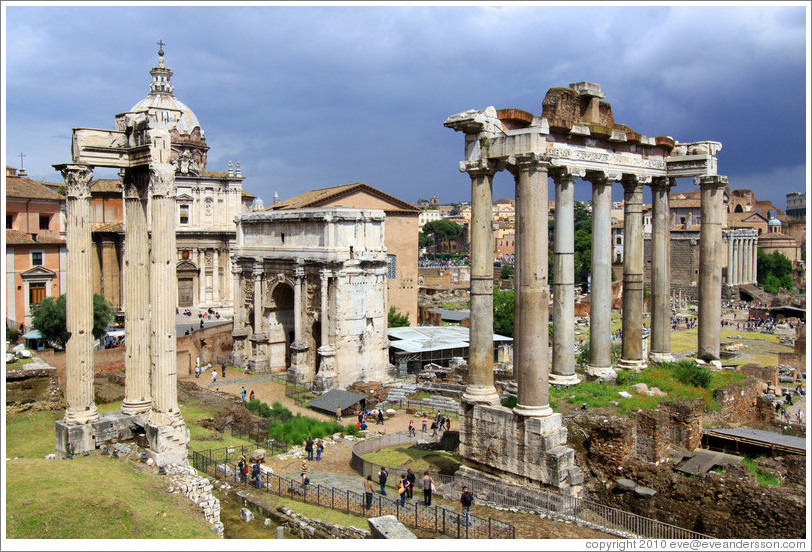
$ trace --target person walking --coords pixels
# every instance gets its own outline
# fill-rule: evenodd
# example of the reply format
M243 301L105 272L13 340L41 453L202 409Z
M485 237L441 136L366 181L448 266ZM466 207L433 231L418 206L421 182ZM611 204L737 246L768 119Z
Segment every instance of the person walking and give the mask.
M321 456L324 449L324 444L323 442L320 438L316 440L314 444L316 449L316 461L320 461L321 460Z
M199 364L195 366L195 375L196 379L199 378L200 374L200 368Z
M309 472L308 468L307 461L302 461L302 464L300 468L300 473L301 483L303 487L309 484L309 477L308 472Z
M258 459L252 467L252 478L257 488L262 488L261 471L259 461Z
M307 453L307 460L312 461L313 459L313 448L314 442L311 436L308 436L308 437L304 444L305 450Z
M247 395L246 391L244 387L242 387L241 392L242 399L245 404L246 401L246 395Z
M438 423L435 419L431 424L431 428L433 432L431 436L432 437L436 437L437 435L437 431Z
M467 486L463 486L461 495L460 502L462 506L463 518L464 525L467 527L470 525L470 507L473 502L473 497L472 493L468 490Z
M431 501L432 493L435 488L434 481L429 475L429 471L425 471L424 476L422 480L423 493L424 501L424 506L431 506Z
M407 490L407 499L413 499L413 490L415 485L416 479L416 475L412 471L410 467L407 471L406 479L408 483Z
M379 425L384 425L384 415L383 411L380 407L378 410L377 417L376 425L381 424Z
M254 400L255 396L254 392L252 389L249 396L249 402Z
M239 479L242 484L246 483L246 473L247 463L246 459L244 455L242 455L239 462L237 466L238 469Z
M372 480L372 476L368 475L364 483L365 503L365 509L368 510L371 508L374 492L374 484Z
M216 370L213 369L212 372L212 384L216 384L217 378L217 374Z
M421 421L422 425L422 433L426 433L428 428L428 421L426 415L424 414Z
M336 412L336 420L340 422L343 418L342 417L342 411L341 407L337 407Z
M380 471L378 475L379 479L380 491L382 495L386 496L387 494L385 488L386 483L388 479L388 473L385 467L382 466Z
M448 431L450 431L451 427L451 421L450 416L446 418L445 430Z
M222 376L224 380L226 377L226 367L224 363L222 366Z
M397 483L397 488L400 498L400 503L401 507L405 506L406 495L406 491L408 484L405 473L401 473L401 480Z
M412 437L416 436L415 429L415 425L413 419L409 421L408 429L408 433L410 437Z

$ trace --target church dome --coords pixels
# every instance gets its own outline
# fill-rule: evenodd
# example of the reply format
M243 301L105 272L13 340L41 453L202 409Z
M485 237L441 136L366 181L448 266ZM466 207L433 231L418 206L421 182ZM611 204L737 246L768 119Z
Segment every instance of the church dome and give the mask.
M773 218L769 220L768 225L770 226L774 226L781 227L782 225L781 221L780 220L776 218Z
M197 118L193 111L181 101L174 97L173 93L174 87L170 81L172 74L172 70L164 65L163 50L159 50L158 65L152 68L150 72L152 78L149 95L137 103L130 111L141 111L151 108L176 109L181 111L181 116L175 128L181 134L189 134L196 128L200 129L200 136L204 135L203 131Z

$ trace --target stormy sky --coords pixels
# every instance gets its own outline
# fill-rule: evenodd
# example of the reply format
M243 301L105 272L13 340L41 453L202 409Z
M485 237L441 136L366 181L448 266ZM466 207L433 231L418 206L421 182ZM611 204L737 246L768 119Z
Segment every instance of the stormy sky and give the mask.
M50 165L69 161L72 127L113 128L114 115L128 110L148 94L149 70L157 62L157 40L164 40L165 62L174 72L175 96L195 111L209 144L208 170L226 170L228 161L240 161L246 189L270 203L275 191L283 199L308 190L361 181L410 202L436 195L442 203L470 200L470 179L457 168L463 156L463 135L442 126L449 115L473 108L518 108L538 114L547 89L583 80L600 83L616 120L647 136L668 135L682 142L707 139L722 142L718 172L729 177L731 188L747 188L785 210L787 192L807 189L809 142L808 4L638 5L563 5L535 4L362 6L141 4L32 5L4 3L4 163L18 168L20 151L29 177L57 182L61 179ZM494 198L513 197L513 179L505 172L495 177ZM575 199L590 198L590 184L578 183ZM680 180L676 190L694 189L691 179ZM621 186L614 187L613 199L622 200ZM96 176L114 176L99 169Z

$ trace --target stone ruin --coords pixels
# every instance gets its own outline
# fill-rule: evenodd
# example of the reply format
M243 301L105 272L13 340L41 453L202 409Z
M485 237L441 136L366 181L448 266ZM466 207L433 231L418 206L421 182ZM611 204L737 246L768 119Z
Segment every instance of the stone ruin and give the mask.
M722 234L721 227L725 177L718 176L716 155L722 144L710 141L682 144L667 136L648 137L614 121L610 105L598 84L580 81L565 88L550 88L542 103L541 116L517 109L470 110L450 116L443 125L465 135L465 158L458 166L471 177L471 326L469 383L462 398L460 431L461 477L506 480L528 485L549 486L577 495L584 476L576 465L560 415L550 409L548 384L572 385L578 383L574 359L574 188L579 178L592 183L592 273L590 307L590 361L586 371L590 377L610 378L615 375L611 362L611 187L621 181L624 191L623 337L621 367L640 371L650 362L670 361L670 326L669 191L677 177L692 177L701 190L701 211L698 358L718 362L720 343ZM514 368L517 384L517 406L512 410L502 407L494 384L492 243L492 185L494 174L505 169L514 174L516 186L516 246ZM643 344L643 187L651 185L653 197L652 248L651 347L646 359ZM548 178L554 179L556 209L554 235L553 322L554 330L552 364L548 366Z
M106 442L128 439L136 432L145 431L149 444L148 453L157 465L187 465L187 448L189 433L178 406L175 314L178 287L166 284L176 281L175 185L176 161L173 157L170 132L183 113L176 109L152 108L117 115L114 130L79 128L72 130L72 164L55 165L65 178L67 197L67 328L71 335L66 347L65 419L56 422L56 450L59 457L91 450ZM125 369L125 396L120 411L99 414L94 399L93 312L91 271L90 188L94 166L119 168L123 175L125 233L123 262L126 354ZM171 74L160 56L158 65L152 69L153 87L160 90ZM150 206L151 226L147 226L147 199Z

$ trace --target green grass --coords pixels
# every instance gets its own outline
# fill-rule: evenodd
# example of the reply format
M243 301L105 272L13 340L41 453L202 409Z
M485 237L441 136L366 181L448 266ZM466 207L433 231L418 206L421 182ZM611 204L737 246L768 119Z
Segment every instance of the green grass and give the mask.
M6 505L7 538L92 538L96 539L213 538L201 511L182 496L166 494L163 490L165 483L161 477L123 459L117 460L96 453L68 461L48 461L41 457L54 452L54 422L64 416L64 411L27 412L6 417L6 435L7 457L12 459L6 463ZM99 406L101 412L120 409L120 402Z
M16 370L21 368L25 365L33 362L33 359L25 358L20 358L11 363L7 363L5 367L7 371L12 370Z
M742 458L742 464L755 475L760 485L765 486L770 485L781 486L782 484L779 478L773 474L757 465L753 459L749 457Z
M372 452L362 456L365 460L381 465L392 467L405 467L410 468L417 474L421 474L425 471L445 473L450 474L455 472L461 464L459 457L446 451L424 450L409 446L397 446ZM397 476L393 476L389 478L395 480Z

